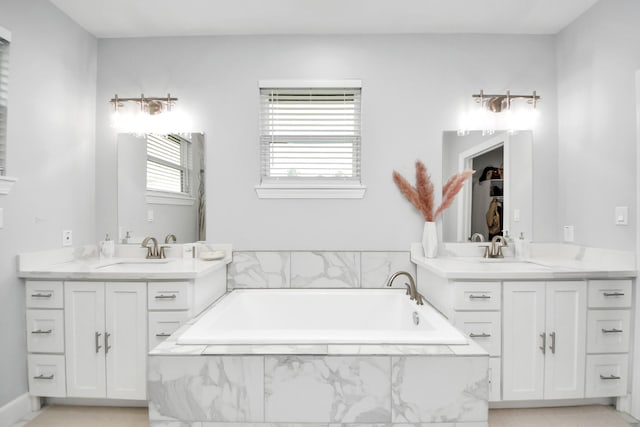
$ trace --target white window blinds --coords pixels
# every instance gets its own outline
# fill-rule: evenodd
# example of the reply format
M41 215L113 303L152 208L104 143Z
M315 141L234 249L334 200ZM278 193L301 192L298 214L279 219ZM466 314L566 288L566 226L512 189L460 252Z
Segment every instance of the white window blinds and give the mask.
M191 173L191 144L185 140L176 135L171 134L167 135L147 134L147 190L187 194L191 193L190 183Z
M7 142L7 110L8 93L9 63L9 43L6 39L0 38L0 175L6 175L6 164Z
M261 182L278 181L290 179L299 180L311 179L316 180L360 182L361 122L361 89L353 87L343 88L278 88L262 87L260 91L261 101Z

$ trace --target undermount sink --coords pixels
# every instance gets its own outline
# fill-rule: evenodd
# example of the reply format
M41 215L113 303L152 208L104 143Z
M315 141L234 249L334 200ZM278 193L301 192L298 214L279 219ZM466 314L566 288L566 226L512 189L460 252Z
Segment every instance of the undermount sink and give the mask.
M96 266L94 269L103 269L111 267L116 267L137 266L158 265L162 265L167 264L172 261L169 259L136 259L134 260L120 260Z

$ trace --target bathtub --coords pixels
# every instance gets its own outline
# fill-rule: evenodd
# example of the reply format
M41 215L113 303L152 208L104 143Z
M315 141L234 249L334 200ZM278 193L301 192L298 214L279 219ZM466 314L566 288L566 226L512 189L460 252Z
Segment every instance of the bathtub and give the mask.
M428 304L419 306L406 295L404 289L272 289L264 290L253 289L249 290L234 290L222 298L200 317L178 337L177 344L187 345L228 344L429 344L455 345L467 344L467 338L455 328L438 312Z

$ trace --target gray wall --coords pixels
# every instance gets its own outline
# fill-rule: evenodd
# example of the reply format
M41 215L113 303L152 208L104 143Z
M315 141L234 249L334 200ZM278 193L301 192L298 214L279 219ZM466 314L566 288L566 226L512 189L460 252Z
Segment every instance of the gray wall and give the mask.
M8 128L8 175L19 179L9 196L0 196L0 205L4 210L4 226L0 231L0 350L0 407L27 391L24 285L16 276L16 253L61 247L63 229L72 229L74 244L93 243L95 234L95 210L94 206L95 166L94 148L95 132L95 104L97 41L46 0L3 0L0 4L0 25L12 32L10 66Z
M97 109L97 236L115 232L115 131L108 126L110 113L108 101L115 93L124 96L173 94L179 98L179 107L194 115L196 128L206 133L207 161L208 240L231 243L239 250L407 250L410 243L419 240L423 228L421 217L397 190L391 178L392 169L413 177L415 159L423 159L439 189L441 184L441 142L443 129L456 129L461 114L479 90L526 92L537 90L542 96L541 119L534 130L534 163L542 169L535 176L535 203L534 240L548 241L558 237L557 216L549 206L555 206L558 197L553 191L557 179L556 146L556 73L554 36L409 35L405 36L361 36L203 37L148 39L100 39ZM253 188L259 182L258 107L258 79L305 78L325 79L360 78L363 82L363 182L369 187L363 200L259 200Z
M575 242L587 245L626 250L636 250L636 123L635 74L640 68L640 2L633 0L602 0L562 32L557 37L559 138L558 163L558 215L561 225L575 225ZM614 226L614 210L616 206L628 206L630 211L630 226Z

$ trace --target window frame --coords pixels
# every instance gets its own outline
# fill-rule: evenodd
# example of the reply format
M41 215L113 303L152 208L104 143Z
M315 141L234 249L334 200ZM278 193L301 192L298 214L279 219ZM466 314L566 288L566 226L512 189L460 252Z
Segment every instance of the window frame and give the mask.
M254 187L259 198L331 198L363 198L367 187L362 184L362 174L355 178L346 178L342 180L336 177L319 178L281 177L263 177L262 162L260 162L260 183ZM362 80L260 80L258 84L259 94L259 102L263 101L261 91L265 89L337 89L362 89ZM259 117L260 122L259 129L259 144L260 156L263 156L262 127L263 117ZM355 159L359 164L353 166L361 172L362 155ZM359 149L362 150L361 137L361 129L358 135L359 141ZM359 123L362 124L362 115L360 111Z
M3 126L6 133L5 134L4 141L0 141L4 147L5 155L5 163L3 166L4 171L0 175L0 195L8 195L10 192L13 186L17 181L17 179L6 175L7 171L7 162L8 138L8 115L5 115L4 123ZM11 36L11 32L0 25L0 38L9 44L8 55L10 55ZM8 75L5 83L8 92ZM8 94L7 95L7 114L8 112ZM9 67L7 66L7 72Z
M154 189L149 189L148 182L145 183L146 195L146 202L150 204L192 205L195 203L192 173L194 173L192 147L190 147L191 141L184 138L179 135L175 135L180 141L180 167L166 165L182 172L187 182L186 185L188 191L175 192L171 191L165 191ZM145 136L145 140L147 152L145 167L148 175L148 161L162 165L168 163L148 154L149 144L148 135L154 135L169 139L169 134L156 134L150 133Z

